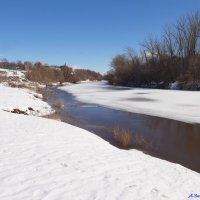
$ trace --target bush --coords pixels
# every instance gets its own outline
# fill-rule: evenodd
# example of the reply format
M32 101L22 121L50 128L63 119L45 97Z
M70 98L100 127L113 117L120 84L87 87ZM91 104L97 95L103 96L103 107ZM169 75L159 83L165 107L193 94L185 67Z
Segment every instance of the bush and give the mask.
M92 81L97 80L102 80L103 77L100 73L92 71L93 70L81 69L75 69L74 71L74 75L77 79L79 81L84 81L88 80Z
M121 128L114 128L113 132L115 141L117 141L120 145L121 146L124 148L126 148L130 146L132 142L132 136L130 131L123 128L119 129Z
M62 82L63 80L63 75L59 69L53 69L49 67L37 67L27 71L29 72L26 73L27 80L28 78L31 81L42 83L48 85L57 82Z

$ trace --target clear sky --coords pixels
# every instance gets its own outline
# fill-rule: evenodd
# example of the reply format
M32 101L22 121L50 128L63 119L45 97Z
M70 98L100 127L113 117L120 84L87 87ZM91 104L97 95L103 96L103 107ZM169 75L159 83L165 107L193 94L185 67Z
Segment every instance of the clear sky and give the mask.
M181 16L200 9L200 0L0 0L0 58L6 58L12 61L20 60L41 61L51 64L62 64L66 63L73 66L78 66L88 68L102 72L106 72L109 68L109 65L113 56L124 51L129 46L137 49L139 44L149 35L159 35L163 27L167 24L172 24Z

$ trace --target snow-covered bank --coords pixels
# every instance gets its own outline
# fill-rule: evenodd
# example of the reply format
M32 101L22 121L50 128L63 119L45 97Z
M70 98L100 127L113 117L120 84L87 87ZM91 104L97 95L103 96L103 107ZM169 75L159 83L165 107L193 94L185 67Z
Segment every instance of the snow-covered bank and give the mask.
M186 91L168 90L152 89L126 88L108 85L104 82L94 82L90 83L84 83L61 87L59 88L73 94L78 100L90 103L94 103L113 108L126 111L139 113L168 118L193 123L200 123L200 92L196 91Z
M25 79L25 71L15 70L4 69L0 68L0 71L1 75L8 77L16 77L22 79L22 80Z
M15 109L18 109L27 113L27 114L34 115L38 116L47 115L53 112L52 108L45 102L40 99L42 96L30 90L18 88L13 88L6 86L4 86L0 85L0 108L1 110L12 111Z
M179 165L175 164L149 156L136 150L127 151L118 149L107 142L87 131L61 122L32 116L28 116L15 114L4 111L16 108L22 110L26 110L30 107L37 111L38 115L46 114L51 111L51 107L40 99L36 97L34 92L26 89L12 88L5 86L0 86L0 200L64 200L68 199L73 200L103 200L101 199L113 200L118 199L123 200L138 199L136 200L188 199L190 194L199 194L200 174ZM36 115L36 113L30 113L29 114Z
M52 120L28 116L14 114L0 111L0 200L23 200L21 199L34 200L56 200L54 199L65 200L67 199L74 200L80 199L84 200L103 199L113 200L118 199L128 200L132 199L143 200L147 199L156 200L169 199L173 200L178 199L187 199L191 193L200 193L199 187L200 183L200 175L197 173L178 165L149 156L135 150L127 151L118 149L94 135L88 132L70 125Z

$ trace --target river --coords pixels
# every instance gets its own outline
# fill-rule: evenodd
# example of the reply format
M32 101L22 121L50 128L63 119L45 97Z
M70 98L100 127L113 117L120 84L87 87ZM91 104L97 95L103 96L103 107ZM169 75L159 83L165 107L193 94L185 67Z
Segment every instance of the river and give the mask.
M53 88L47 90L48 103L53 106L59 101L64 104L64 108L56 108L56 111L59 115L62 121L79 127L87 130L97 135L112 144L120 148L115 140L113 136L113 129L118 128L123 128L131 131L134 138L135 134L144 140L139 144L132 144L128 149L134 148L152 156L167 160L171 162L177 163L182 165L195 171L200 172L200 124L191 124L174 120L129 112L112 109L94 104L83 103L76 100L71 94L61 90Z

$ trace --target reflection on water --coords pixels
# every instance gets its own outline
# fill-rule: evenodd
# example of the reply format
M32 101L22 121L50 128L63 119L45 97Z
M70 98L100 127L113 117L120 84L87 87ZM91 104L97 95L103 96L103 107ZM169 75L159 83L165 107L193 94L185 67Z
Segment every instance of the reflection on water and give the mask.
M51 105L55 104L57 98L63 101L65 105L64 109L57 110L61 116L62 120L63 121L90 131L108 141L113 145L117 145L113 138L113 129L117 127L129 129L133 135L139 135L146 141L137 147L133 145L131 148L136 148L154 156L173 162L178 163L198 172L200 172L200 124L190 124L169 119L127 112L115 110L92 104L82 103L74 99L72 95L66 92L57 89L53 91L53 96L52 91L48 91L49 96L48 100Z

